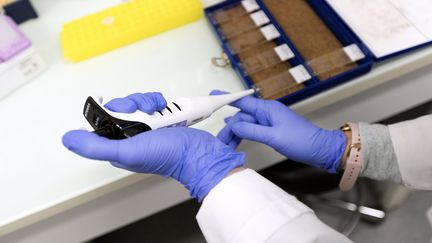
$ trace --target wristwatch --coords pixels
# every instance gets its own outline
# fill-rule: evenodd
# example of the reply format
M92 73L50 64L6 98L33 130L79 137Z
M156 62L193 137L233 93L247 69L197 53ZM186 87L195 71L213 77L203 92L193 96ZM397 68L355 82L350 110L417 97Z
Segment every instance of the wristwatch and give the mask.
M361 139L358 124L352 123L348 123L341 127L341 130L345 132L351 131L352 136L352 140L350 144L347 149L348 151L346 164L344 172L341 180L339 186L342 191L347 191L351 189L354 185L362 169L363 165L363 158L361 152Z

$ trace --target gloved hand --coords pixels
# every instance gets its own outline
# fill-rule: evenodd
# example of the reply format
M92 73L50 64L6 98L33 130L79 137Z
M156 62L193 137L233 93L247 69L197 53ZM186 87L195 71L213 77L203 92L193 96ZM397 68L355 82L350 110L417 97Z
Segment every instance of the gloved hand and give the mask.
M262 100L252 97L245 97L231 105L242 110L234 116L226 119L227 124L217 137L226 144L234 148L240 143L241 139L246 139L263 143L273 148L278 152L293 160L324 169L330 172L336 172L344 153L346 142L346 138L343 132L339 130L326 130L316 126L281 103L276 101ZM214 91L210 94L215 95L225 93L221 91Z
M135 172L156 174L176 179L184 185L190 192L191 196L196 198L200 201L232 170L243 165L245 161L245 155L234 150L209 133L200 130L189 128L163 128L157 130L146 132L124 140L110 140L90 132L77 130L68 132L63 138L63 145L73 152L86 158L110 161L113 166ZM166 102L160 93L148 93L146 94L135 94L122 99L116 99L106 104L107 108L115 112L134 112L138 109L150 113L165 108Z

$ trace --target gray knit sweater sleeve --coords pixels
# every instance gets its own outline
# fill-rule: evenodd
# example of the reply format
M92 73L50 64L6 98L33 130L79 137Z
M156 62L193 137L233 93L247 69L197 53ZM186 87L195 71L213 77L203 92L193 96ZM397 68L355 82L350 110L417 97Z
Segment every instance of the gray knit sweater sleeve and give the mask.
M398 183L402 183L402 179L397 160L393 147L388 127L384 125L361 123L359 124L362 143L362 153L364 160L364 164L362 172L362 176L378 180L390 179Z

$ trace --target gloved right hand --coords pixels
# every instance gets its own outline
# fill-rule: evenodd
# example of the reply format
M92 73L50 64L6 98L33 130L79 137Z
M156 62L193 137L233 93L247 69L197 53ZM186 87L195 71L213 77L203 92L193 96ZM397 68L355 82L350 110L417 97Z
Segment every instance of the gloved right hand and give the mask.
M133 137L121 140L111 140L87 131L77 130L68 132L63 138L63 145L73 152L86 158L110 161L113 166L140 173L151 173L173 178L182 183L190 192L191 196L201 201L210 191L214 187L234 169L242 166L245 162L245 155L234 150L209 133L197 129L181 127L163 128L139 134ZM136 94L123 98L113 100L105 106L113 112L130 113L139 110L149 113L166 108L166 102L160 93L147 93L145 94Z
M242 110L234 116L226 119L227 126L219 133L218 138L226 144L235 147L240 143L241 139L246 139L263 143L273 148L280 153L293 160L324 169L330 172L336 172L344 153L346 145L346 136L341 130L326 130L319 127L302 117L281 103L276 101L263 100L252 97L245 97L231 105ZM213 91L212 95L222 94L224 92L218 91Z

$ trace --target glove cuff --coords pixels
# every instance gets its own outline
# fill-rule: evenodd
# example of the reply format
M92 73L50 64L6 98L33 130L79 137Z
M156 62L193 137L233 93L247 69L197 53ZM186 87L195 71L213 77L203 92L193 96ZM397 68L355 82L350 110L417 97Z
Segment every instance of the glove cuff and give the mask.
M346 137L342 130L336 129L338 130L326 131L330 134L326 137L328 138L327 142L330 146L328 147L332 148L329 152L328 158L325 164L325 168L328 172L332 173L336 173L339 167L343 157L345 151L346 145Z
M187 185L187 189L189 189L191 197L197 198L199 202L202 202L206 195L233 170L244 165L246 160L245 153L229 152L224 155L220 157L215 161L210 162L210 164L205 171L201 171L192 182Z

